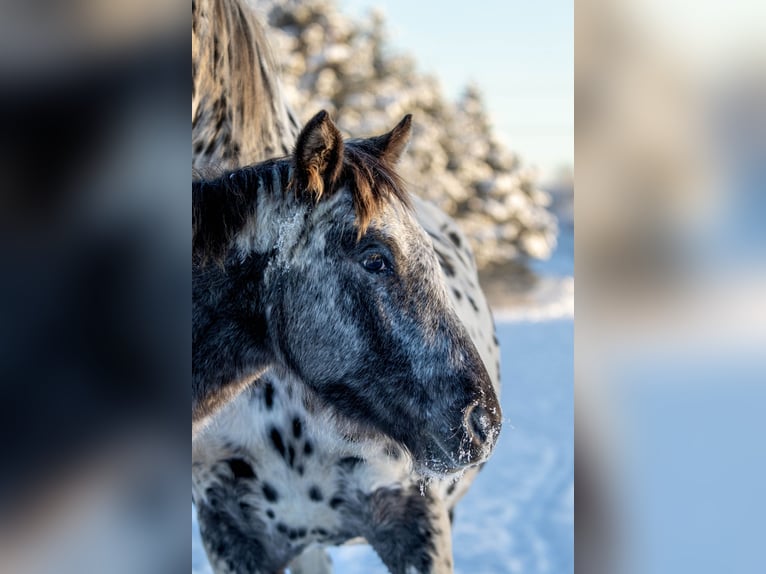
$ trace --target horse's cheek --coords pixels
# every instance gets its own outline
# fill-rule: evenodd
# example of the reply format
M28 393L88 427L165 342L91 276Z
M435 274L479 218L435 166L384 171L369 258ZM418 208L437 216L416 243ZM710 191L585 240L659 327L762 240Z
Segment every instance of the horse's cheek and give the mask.
M310 280L304 276L295 278L285 290L281 308L280 328L284 354L303 377L316 383L345 378L353 369L354 357L358 356L358 339L355 335L353 325L349 319L346 297L341 291L333 277L326 277L324 281ZM322 288L308 287L321 284Z

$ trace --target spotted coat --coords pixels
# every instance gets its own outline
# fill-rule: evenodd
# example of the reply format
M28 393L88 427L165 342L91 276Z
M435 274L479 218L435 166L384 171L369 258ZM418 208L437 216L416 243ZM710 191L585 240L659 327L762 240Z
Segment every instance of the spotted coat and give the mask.
M363 537L372 545L392 572L452 572L450 524L453 508L475 478L478 468L470 468L457 478L433 479L415 473L409 453L389 437L359 426L320 400L293 373L269 371L223 410L193 442L193 498L198 512L202 538L215 573L276 572L289 565L293 572L329 572L329 563L320 548ZM278 112L256 139L237 126L236 113L209 105L235 90L236 82L225 83L217 78L236 74L234 67L202 66L198 54L211 52L200 40L194 48L195 23L211 14L203 8L226 4L230 10L238 2L193 2L193 164L237 165L284 153L295 133L295 123L286 107L273 103L282 101L268 66L257 66L269 89L250 91L252 97L265 97ZM431 237L453 307L469 333L499 394L499 350L490 311L477 279L475 264L468 242L452 219L429 203L415 199L416 218ZM266 144L241 144L242 139ZM248 25L259 26L247 15Z
M455 478L431 479L416 474L408 452L387 436L360 427L317 398L299 379L289 372L268 372L215 418L210 426L195 440L193 450L193 496L198 512L202 539L215 573L277 572L292 562L291 569L309 573L329 572L329 563L316 548L343 543L361 536L369 542L392 572L452 572L450 517L457 501L464 495L480 469L474 466ZM417 216L433 240L455 308L467 328L487 367L495 389L499 392L499 357L491 315L478 283L471 253L463 235L450 219L426 202L415 200Z

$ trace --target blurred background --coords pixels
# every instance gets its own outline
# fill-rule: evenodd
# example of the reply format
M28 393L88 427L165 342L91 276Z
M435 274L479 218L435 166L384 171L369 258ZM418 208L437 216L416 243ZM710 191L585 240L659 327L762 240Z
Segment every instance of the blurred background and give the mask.
M763 572L766 565L760 546L764 505L764 399L766 332L766 245L763 222L766 211L766 82L766 5L762 2L620 2L609 0L585 0L576 2L575 65L577 188L577 236L576 455L577 459L576 524L577 570L585 572Z

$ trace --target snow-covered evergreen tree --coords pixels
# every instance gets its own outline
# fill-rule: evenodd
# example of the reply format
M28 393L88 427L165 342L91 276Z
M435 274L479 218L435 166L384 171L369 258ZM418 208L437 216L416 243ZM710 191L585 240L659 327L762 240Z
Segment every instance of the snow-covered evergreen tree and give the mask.
M497 140L477 86L469 86L460 100L452 103L444 97L436 79L418 71L413 58L390 52L386 36L384 15L374 10L366 19L356 20L340 12L335 0L251 0L266 17L271 28L274 53L282 68L282 79L288 99L304 122L322 107L329 111L346 135L363 136L386 131L407 113L414 114L414 132L411 146L401 165L401 172L413 191L433 201L457 220L472 242L479 266L530 257L547 258L555 244L556 222L548 210L549 196L537 187L534 173L521 165L520 159Z

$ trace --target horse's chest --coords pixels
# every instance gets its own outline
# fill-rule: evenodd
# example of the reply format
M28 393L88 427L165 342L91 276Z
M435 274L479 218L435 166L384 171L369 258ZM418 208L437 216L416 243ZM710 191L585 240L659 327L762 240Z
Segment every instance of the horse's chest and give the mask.
M237 400L232 408L241 412L225 414L205 438L204 460L195 468L195 490L203 495L210 487L222 490L220 498L239 502L227 509L240 528L263 541L276 560L293 556L310 544L335 545L365 534L366 505L370 494L381 488L392 489L408 488L412 482L408 460L402 451L392 443L379 437L348 439L332 412L316 407L307 410L302 392L296 388L290 391L267 382L251 392L249 398Z

